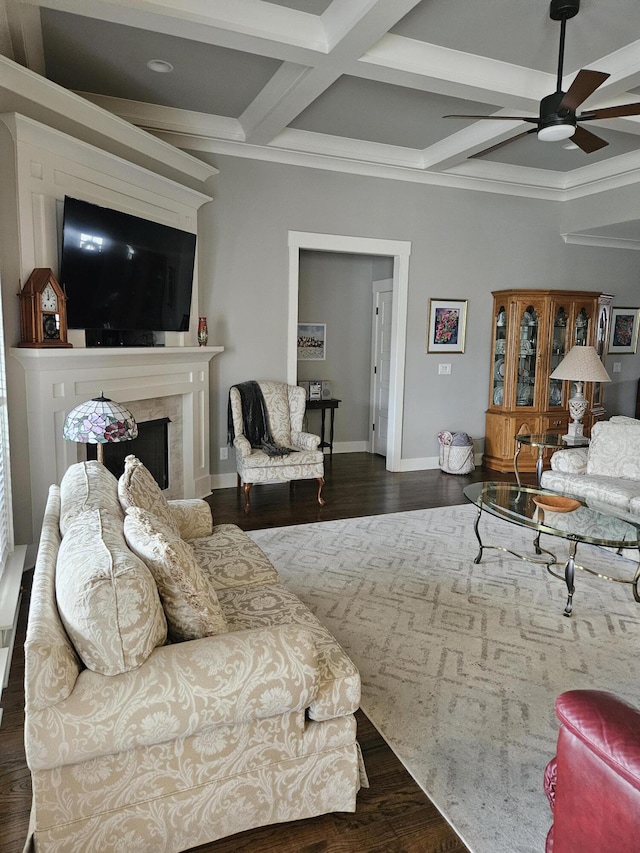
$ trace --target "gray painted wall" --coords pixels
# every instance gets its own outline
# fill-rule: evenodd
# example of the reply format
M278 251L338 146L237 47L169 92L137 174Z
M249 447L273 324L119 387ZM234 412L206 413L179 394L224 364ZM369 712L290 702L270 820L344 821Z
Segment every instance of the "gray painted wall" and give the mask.
M213 473L233 472L233 461L219 463L217 448L225 444L226 398L229 385L253 376L285 379L287 354L288 232L292 230L411 241L402 453L404 460L438 456L437 434L440 429L464 430L476 438L484 436L484 416L488 399L492 289L554 287L614 292L616 305L638 305L638 255L634 252L565 244L561 237L561 204L552 202L321 171L224 156L202 155L221 170L212 189L216 200L201 211L199 252L202 311L209 317L211 343L226 346L226 352L212 362L212 381L221 393L212 395L212 447ZM428 298L469 299L466 353L443 356L425 353ZM633 411L636 378L640 375L640 356L620 356L624 371L611 377L624 384L609 391L609 414ZM438 375L438 363L446 361L453 365L450 376Z
M327 323L326 361L298 361L298 380L327 379L331 381L332 395L342 401L335 417L335 442L368 442L369 438L373 258L361 255L302 250L300 254L298 318L300 322ZM309 430L316 433L320 432L320 412L309 412L308 417Z

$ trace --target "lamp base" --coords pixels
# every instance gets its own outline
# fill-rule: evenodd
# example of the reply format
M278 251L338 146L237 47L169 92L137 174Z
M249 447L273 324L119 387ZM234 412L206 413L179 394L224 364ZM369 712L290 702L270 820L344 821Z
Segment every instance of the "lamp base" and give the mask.
M584 444L584 428L582 422L574 422L569 423L567 434L562 436L563 441L568 444Z

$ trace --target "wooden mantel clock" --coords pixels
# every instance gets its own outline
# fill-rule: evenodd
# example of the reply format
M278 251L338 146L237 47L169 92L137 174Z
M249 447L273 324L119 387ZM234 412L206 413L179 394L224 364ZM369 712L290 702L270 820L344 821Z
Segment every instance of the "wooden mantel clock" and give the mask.
M20 293L21 335L20 347L40 348L59 347L72 347L67 338L66 296L50 268L35 268Z

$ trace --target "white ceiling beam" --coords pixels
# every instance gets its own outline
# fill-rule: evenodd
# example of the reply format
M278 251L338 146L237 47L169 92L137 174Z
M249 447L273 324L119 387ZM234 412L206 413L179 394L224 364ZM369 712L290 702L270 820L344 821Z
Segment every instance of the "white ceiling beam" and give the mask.
M297 116L343 75L345 66L351 66L359 56L382 37L392 25L416 4L416 0L358 0L349 4L339 3L341 13L328 20L332 30L332 48L329 56L317 58L315 66L302 70L282 67L240 117L248 142L256 144L269 144ZM352 25L347 29L347 19Z
M609 74L610 76L597 91L593 97L593 103L599 103L603 98L607 100L607 105L615 105L608 100L620 96L625 99L619 103L628 102L629 94L627 90L637 87L640 83L640 40L637 40L608 55L602 57L595 62L589 64L589 69L601 71ZM563 85L565 92L576 75L572 74L566 76L563 80ZM635 101L639 100L638 96L631 95L631 100Z
M377 31L386 32L416 6L420 4L421 0L333 0L322 16L329 51L335 48L366 17L369 27L373 27ZM367 40L363 50L371 46L375 42ZM381 37L377 34L376 39Z
M400 146L396 146L287 128L272 142L270 147L293 152L302 152L327 157L333 157L370 163L387 164L402 168L423 169L422 155L419 150Z
M174 0L170 3L156 0L84 0L80 3L76 0L16 0L21 6L43 7L210 44L273 58L304 63L311 62L315 56L325 54L327 49L324 27L320 17L255 0Z
M497 104L497 106L537 112L540 99L555 90L555 76L547 73L399 36L387 34L373 47L365 52L347 73L465 99Z
M424 168L430 169L436 168L442 170L449 169L464 161L470 156L517 135L533 126L529 123L502 121L498 122L486 121L477 121L423 150L423 156ZM494 114L499 116L501 111Z
M245 138L241 124L237 119L193 111L85 92L77 91L75 93L99 107L136 126L148 130L152 129L203 137L232 140L242 142Z

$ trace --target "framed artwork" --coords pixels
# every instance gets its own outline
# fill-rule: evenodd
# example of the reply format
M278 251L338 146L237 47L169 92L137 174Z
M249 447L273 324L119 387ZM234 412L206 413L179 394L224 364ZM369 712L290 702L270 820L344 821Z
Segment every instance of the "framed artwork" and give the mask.
M446 352L459 353L464 353L467 310L468 300L429 299L429 313L427 333L427 353L442 353Z
M638 340L639 322L640 309L636 308L611 308L611 331L608 352L621 354L628 353L636 353Z
M324 361L326 358L326 324L310 323L299 323L297 334L297 359L300 361Z

